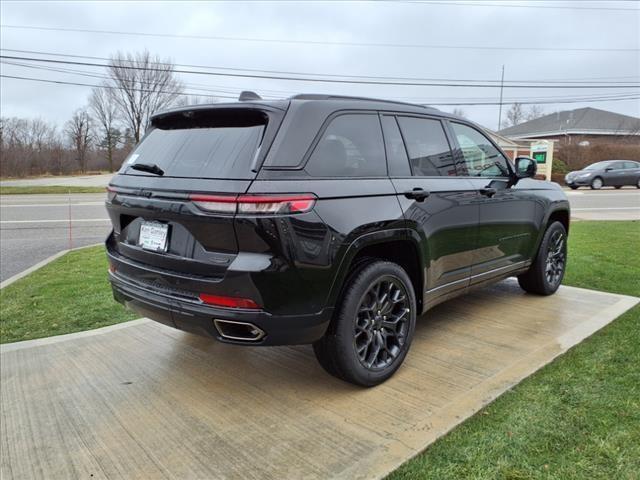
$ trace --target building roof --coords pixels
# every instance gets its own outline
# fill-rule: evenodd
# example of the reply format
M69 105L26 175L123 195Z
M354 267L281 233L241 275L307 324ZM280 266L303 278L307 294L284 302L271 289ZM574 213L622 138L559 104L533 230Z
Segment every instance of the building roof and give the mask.
M530 138L572 134L613 135L640 135L640 118L620 114L589 107L553 113L515 126L500 130L499 134L513 138Z
M493 130L485 129L485 132L488 133L491 138L503 148L525 148L526 144L524 142L510 138L500 134Z

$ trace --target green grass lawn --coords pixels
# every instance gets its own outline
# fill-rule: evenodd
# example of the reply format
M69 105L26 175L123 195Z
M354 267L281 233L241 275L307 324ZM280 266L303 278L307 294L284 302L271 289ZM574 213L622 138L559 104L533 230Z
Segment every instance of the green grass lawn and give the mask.
M640 307L636 307L505 394L393 473L390 479L527 479L531 478L560 479L574 478L639 479L640 465ZM0 291L0 342L11 342L90 329L136 318L112 299L107 279L107 263L102 247L94 247L70 253ZM640 296L640 222L576 222L571 226L568 269L565 284Z
M84 193L106 193L106 187L89 187L67 186L0 186L0 195L31 194L51 194Z
M422 454L408 462L390 476L391 480L418 479L640 479L640 307L637 306L524 381L432 445ZM640 296L640 222L574 222L571 227L569 247L569 261L565 284L631 295Z
M107 280L107 271L108 265L103 246L97 246L70 252L33 273L0 290L0 343L5 343L87 330L138 318L135 314L126 310L113 300L110 287Z

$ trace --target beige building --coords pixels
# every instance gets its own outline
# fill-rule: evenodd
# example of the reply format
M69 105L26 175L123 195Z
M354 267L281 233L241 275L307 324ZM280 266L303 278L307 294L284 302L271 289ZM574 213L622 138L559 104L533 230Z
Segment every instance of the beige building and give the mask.
M538 176L543 177L547 180L551 180L552 167L554 146L555 140L523 139L514 139L504 136L492 131L487 132L492 138L505 152L512 160L520 156L528 157L536 160L538 168Z

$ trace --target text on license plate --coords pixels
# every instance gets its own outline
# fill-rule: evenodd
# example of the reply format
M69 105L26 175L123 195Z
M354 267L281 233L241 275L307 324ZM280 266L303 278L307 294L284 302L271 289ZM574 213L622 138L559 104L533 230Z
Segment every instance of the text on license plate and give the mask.
M144 249L159 252L165 252L167 249L168 229L168 225L156 222L142 222L139 235L139 245Z

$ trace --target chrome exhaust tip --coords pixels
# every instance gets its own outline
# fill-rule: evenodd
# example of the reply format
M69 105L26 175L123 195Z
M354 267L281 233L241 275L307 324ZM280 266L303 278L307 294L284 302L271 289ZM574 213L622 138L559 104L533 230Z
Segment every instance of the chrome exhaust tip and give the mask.
M214 324L218 332L222 338L236 341L257 342L265 337L266 333L263 330L251 323L225 320L214 319Z

